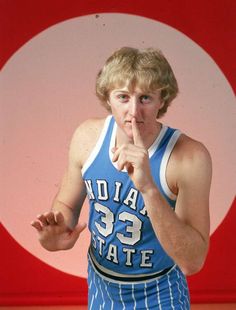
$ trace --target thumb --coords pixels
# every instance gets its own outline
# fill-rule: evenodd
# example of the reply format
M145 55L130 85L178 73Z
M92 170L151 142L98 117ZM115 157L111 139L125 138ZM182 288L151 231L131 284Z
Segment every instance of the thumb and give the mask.
M87 224L85 223L78 223L78 224L73 230L71 233L71 237L74 238L76 238L77 239L83 230L86 228Z

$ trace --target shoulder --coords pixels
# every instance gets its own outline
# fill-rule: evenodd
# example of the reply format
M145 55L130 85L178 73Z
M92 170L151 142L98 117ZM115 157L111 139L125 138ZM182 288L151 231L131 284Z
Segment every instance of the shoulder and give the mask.
M211 157L209 152L203 143L193 139L185 134L181 134L181 135L178 140L174 149L174 154L177 160L183 164L188 164L194 162L192 161L201 162L211 162Z
M94 119L89 119L82 123L75 131L73 135L71 140L69 154L71 159L78 161L78 162L81 168L82 167L87 158L96 144L97 140L98 140L104 125L106 118L92 118Z
M201 180L207 184L210 184L211 180L212 170L212 163L210 154L208 150L204 144L184 134L181 134L174 148L170 158L168 166L169 174L169 178L171 182L171 187L174 188L174 192L178 192L179 187L184 184L190 184L191 181L195 179L197 181Z
M74 133L72 138L72 142L78 141L77 140L78 138L84 140L90 139L99 135L104 125L106 118L95 118L91 119L88 119L78 126Z

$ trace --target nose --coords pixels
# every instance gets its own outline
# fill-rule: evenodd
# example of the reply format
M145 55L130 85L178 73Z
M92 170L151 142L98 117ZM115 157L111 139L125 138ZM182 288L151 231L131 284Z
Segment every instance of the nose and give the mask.
M136 117L135 118L139 116L140 112L140 105L137 97L134 96L130 98L129 107L129 113L132 117Z

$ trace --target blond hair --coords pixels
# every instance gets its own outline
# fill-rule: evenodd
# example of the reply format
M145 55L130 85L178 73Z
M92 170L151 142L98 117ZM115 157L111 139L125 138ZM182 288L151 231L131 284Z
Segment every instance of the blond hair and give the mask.
M161 101L165 103L158 113L157 118L161 117L166 111L171 102L178 94L178 87L176 79L170 65L160 50L149 48L142 50L129 47L123 47L116 51L108 58L103 67L98 73L96 81L96 94L105 108L110 112L110 106L108 103L110 92L117 87L124 87L128 85L128 89L133 89L134 86L138 86L143 92L151 92L160 89L160 93Z

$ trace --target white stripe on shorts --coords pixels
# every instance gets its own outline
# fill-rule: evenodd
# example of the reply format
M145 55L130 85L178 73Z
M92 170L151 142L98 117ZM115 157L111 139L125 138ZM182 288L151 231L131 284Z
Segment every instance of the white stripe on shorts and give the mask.
M92 308L94 300L94 296L93 294L92 299L90 306L90 309L88 310L92 310Z
M105 286L107 293L108 296L111 302L111 310L113 310L114 303L113 300L112 300L107 288L107 286ZM107 284L110 285L110 283Z
M105 301L102 288L101 282L100 278L98 278L99 282L99 285L102 298L103 303L102 304L102 309L104 309L105 303Z
M146 310L149 310L147 298L147 294L146 290L147 286L147 283L145 283L144 292L145 298L145 302Z
M156 280L157 294L158 306L160 306L160 310L162 310L160 298L159 286L159 282L160 281Z
M123 310L125 310L125 305L123 300L122 297L121 284L119 284L119 291L120 299L122 303L123 307Z
M177 283L177 286L179 294L179 302L181 305L181 310L183 310L183 306L182 308L183 303L181 299L182 293L179 286L179 281L175 282ZM175 270L177 274L178 279L180 279L179 272L176 268Z
M175 309L173 303L173 298L171 285L169 275L168 273L167 276L169 287L170 296L171 304L171 308L174 310Z
M134 294L134 284L132 284L132 296L134 303L134 309L136 309L136 300Z

